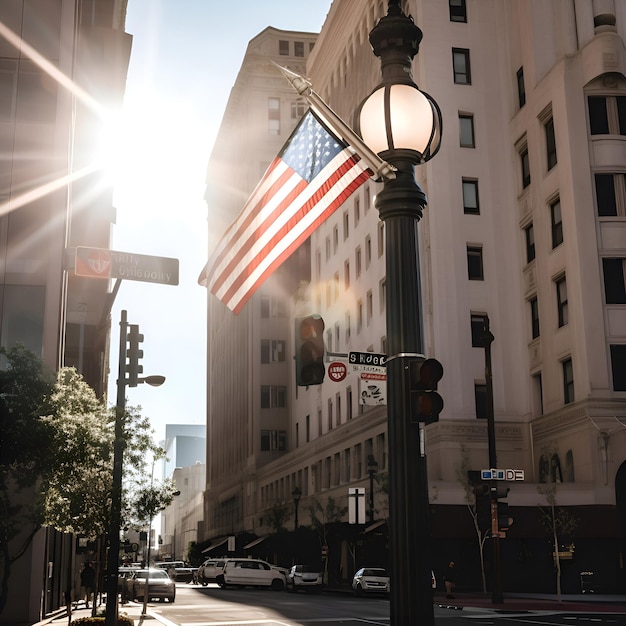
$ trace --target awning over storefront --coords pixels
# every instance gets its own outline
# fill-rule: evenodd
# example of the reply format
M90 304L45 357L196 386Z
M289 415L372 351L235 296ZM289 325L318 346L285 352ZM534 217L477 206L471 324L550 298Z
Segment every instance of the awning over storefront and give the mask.
M253 547L259 544L264 541L267 537L268 536L264 537L258 538L244 546L243 549L248 549Z
M366 533L370 532L380 527L386 523L386 520L380 520L378 521L373 523L366 527L363 532Z
M229 540L228 536L218 540L210 546L202 550L202 554L205 554L210 552L216 548L220 547L221 546Z

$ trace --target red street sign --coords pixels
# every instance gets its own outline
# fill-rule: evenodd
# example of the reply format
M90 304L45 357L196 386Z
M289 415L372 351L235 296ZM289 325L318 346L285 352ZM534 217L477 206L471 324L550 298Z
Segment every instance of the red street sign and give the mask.
M347 374L347 367L344 363L337 361L330 363L327 369L327 372L330 379L335 382L339 382L345 379Z
M178 259L137 254L97 248L77 247L75 261L75 275L92 278L113 278L174 285L179 285L179 263Z

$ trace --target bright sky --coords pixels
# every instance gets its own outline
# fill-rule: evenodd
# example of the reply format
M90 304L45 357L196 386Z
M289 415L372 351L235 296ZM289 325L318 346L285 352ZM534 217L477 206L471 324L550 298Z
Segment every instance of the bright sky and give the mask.
M117 211L112 250L176 258L180 260L180 285L174 286L123 280L112 313L111 364L109 403L115 403L118 360L120 310L127 310L129 323L138 324L144 336L144 375L161 374L167 378L163 386L156 388L144 384L125 390L129 406L142 406L142 414L150 418L158 441L165 437L165 424L204 424L206 420L206 290L197 284L197 276L207 260L207 207L203 200L206 167L228 98L243 59L248 42L268 26L286 30L319 32L333 0L243 0L227 2L212 0L129 0L126 31L134 37L123 114L124 144L119 161L114 203Z

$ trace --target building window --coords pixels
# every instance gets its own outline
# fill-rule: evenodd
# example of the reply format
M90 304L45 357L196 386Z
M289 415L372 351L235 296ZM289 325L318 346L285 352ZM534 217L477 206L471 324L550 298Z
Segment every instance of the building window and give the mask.
M597 213L599 217L626 216L626 175L621 173L613 174L603 174L594 174L596 193Z
M379 291L380 313L382 314L386 311L386 278L382 278L379 284Z
M469 49L453 48L452 50L454 83L459 84L471 84L470 60L469 53Z
M286 304L282 299L268 296L262 296L261 301L261 317L265 318L286 317Z
M606 304L626 304L626 259L622 258L602 258L605 293L605 300Z
M365 239L365 252L366 270L369 269L370 263L371 263L372 253L372 248L371 239L370 235L367 235Z
M626 135L626 96L588 96L588 105L590 128L590 135L614 134Z
M338 249L339 244L339 240L338 227L336 224L333 228L333 253L336 253Z
M474 125L474 117L470 114L459 114L460 143L461 147L475 148Z
M361 274L362 266L362 261L361 248L357 246L355 253L355 271L356 279L360 278Z
M475 411L477 419L487 419L487 391L486 384L482 383L474 383L475 397Z
M262 385L261 388L261 408L284 408L288 405L286 401L287 395L287 390L286 386Z
M288 56L289 54L289 41L285 40L279 40L279 55L284 56Z
M340 393L337 393L335 398L336 406L336 416L337 426L341 425L342 421L342 410L341 397Z
M482 248L475 246L467 246L468 280L484 280L483 269L483 261Z
M368 290L366 296L367 319L367 324L369 325L373 317L373 292L370 290Z
M285 362L285 341L279 340L261 340L261 364L267 364L275 362Z
M287 435L286 431L268 430L261 430L261 451L287 451Z
M352 419L353 415L353 411L352 402L353 402L352 395L352 391L351 387L347 387L346 392L346 401L347 415L347 419L348 421Z
M487 315L483 314L471 314L471 331L472 347L484 347L484 342L483 338L484 332L486 325Z
M355 228L357 227L360 221L360 199L358 196L355 198L354 207L354 224Z
M350 263L347 259L344 263L344 274L345 278L344 282L345 284L345 288L347 291L350 287Z
M562 327L568 324L568 303L567 294L566 277L564 275L555 281L557 301L558 327Z
M327 403L328 410L327 411L328 422L327 423L328 427L328 431L331 431L333 428L333 401L330 397Z
M305 442L309 442L310 440L310 415L306 415L305 422Z
M529 186L531 181L530 172L529 157L528 148L525 146L520 153L520 157L522 180L522 187L525 188Z
M564 400L564 404L574 402L574 386L573 367L571 358L562 362L563 382Z
M294 56L299 57L304 57L304 42L300 42L296 41L295 43L294 41Z
M551 116L544 125L546 140L547 170L551 170L557 163L557 153L554 125L554 121Z
M563 228L561 211L560 198L550 204L551 227L552 243L552 247L553 249L563 243Z
M358 332L359 334L363 327L363 305L362 300L359 299L357 302L357 334Z
M345 337L346 343L349 342L351 334L351 321L350 314L349 312L345 314L345 326L346 324Z
M280 135L280 99L271 97L272 98L268 98L268 133L271 135Z
M460 22L467 23L467 15L466 0L449 0L449 9L450 21L456 22Z
M379 220L377 232L378 246L378 256L379 258L383 255L385 247L385 239L384 222Z
M325 245L326 261L330 260L331 254L331 242L330 237L326 237L325 241Z
M333 334L332 329L328 329L326 332L326 348L329 352L333 352Z
M478 180L463 179L462 185L463 197L464 214L480 214L478 190Z
M523 68L521 66L517 72L517 83L518 97L519 107L521 108L525 105L526 101L526 97L525 88Z
M535 251L534 228L532 221L524 230L525 235L526 255L527 263L529 263L535 259Z
M538 305L538 301L536 296L529 301L530 308L531 322L531 331L532 339L538 338L540 334L539 317Z
M302 100L298 100L291 103L291 118L294 120L300 120L303 116L306 110L306 103Z
M344 482L349 483L351 479L351 475L350 456L351 450L348 448L344 450Z
M613 389L615 391L626 391L626 344L610 345L611 363L612 367Z
M341 333L340 324L336 322L335 327L335 345L337 350L339 349L340 343L340 331Z
M344 242L349 236L349 215L348 211L345 211L343 215L343 236Z
M299 424L300 423L296 422L295 427L295 447L298 448L299 446Z

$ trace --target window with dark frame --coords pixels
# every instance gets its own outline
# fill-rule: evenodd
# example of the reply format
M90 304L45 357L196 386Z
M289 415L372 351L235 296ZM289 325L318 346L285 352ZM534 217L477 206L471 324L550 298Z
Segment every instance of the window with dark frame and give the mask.
M612 369L613 391L626 391L626 344L615 344L610 346L611 364Z
M539 320L538 301L536 296L529 301L530 308L531 324L531 333L532 339L537 339L540 335L540 325Z
M573 367L571 359L567 359L562 362L563 382L564 404L568 404L574 402L575 397L574 394L574 386Z
M473 246L467 246L468 280L477 280L481 281L484 280L483 267L483 255L481 247Z
M284 56L288 56L289 54L289 41L285 40L279 40L279 55Z
M594 175L597 210L598 216L603 217L622 216L626 215L626 208L624 200L626 197L626 174L620 173L603 173Z
M626 258L602 258L605 293L605 304L626 304Z
M454 22L458 22L467 23L467 13L466 0L449 0L449 9L450 21Z
M454 84L471 84L470 55L469 49L457 48L452 48Z
M560 199L557 199L550 204L551 233L552 241L552 247L553 249L563 243L563 228L561 210Z
M294 56L299 57L304 57L304 42L300 42L296 41L295 43L294 41Z
M525 88L524 78L523 67L520 67L517 72L517 81L518 99L519 107L521 108L525 105L526 101L526 97Z
M307 106L304 100L299 99L291 103L291 119L296 120L300 120L303 116L306 110Z
M568 324L568 303L566 277L562 276L555 281L557 304L558 328L562 327Z
M525 188L529 186L531 181L530 172L529 157L528 148L524 147L520 153L520 157L522 180L522 187Z
M487 315L483 314L471 314L471 335L472 347L477 347L484 348L484 342L483 337L486 324Z
M591 135L613 134L618 135L626 135L626 96L619 96L590 95L587 100Z
M475 148L474 123L474 116L470 114L459 114L460 147Z
M532 222L526 226L524 230L525 235L526 255L526 260L528 264L535 259L536 253L535 248L534 227Z
M544 125L546 141L547 165L548 172L557 164L557 154L555 134L554 121L552 117L549 118Z
M480 214L478 190L478 181L471 179L463 179L462 184L464 213L469 214L476 215Z

